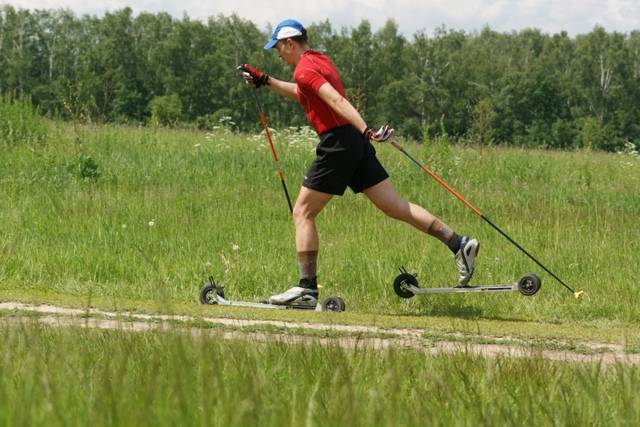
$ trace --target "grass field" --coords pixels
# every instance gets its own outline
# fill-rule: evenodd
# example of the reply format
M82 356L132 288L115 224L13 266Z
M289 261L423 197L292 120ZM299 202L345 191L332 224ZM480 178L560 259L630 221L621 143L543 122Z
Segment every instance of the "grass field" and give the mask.
M346 350L331 346L290 344L286 342L263 344L224 340L207 334L193 336L186 330L141 333L44 327L28 322L0 326L0 425L151 425L292 426L449 425L466 426L489 425L636 425L640 417L640 372L637 366L584 364L545 361L533 355L526 359L486 359L462 353L435 357L408 350L371 351L367 349Z
M221 129L212 133L128 127L51 125L45 143L2 146L0 168L0 288L12 291L181 303L196 303L199 288L209 273L227 286L227 294L242 299L262 298L297 281L293 226L262 135L237 135ZM609 320L636 323L640 321L639 290L636 279L640 237L637 221L640 210L640 159L631 155L584 152L554 152L496 147L479 150L433 142L420 145L405 143L405 147L433 169L573 287L586 291L586 299L580 302L413 165L408 159L388 145L376 147L398 190L409 199L426 207L461 232L476 236L483 243L474 283L511 282L530 270L542 275L543 287L537 295L528 299L517 294L444 296L400 300L390 287L400 264L417 273L423 286L451 285L457 278L450 252L436 240L383 216L360 194L334 199L318 219L321 241L319 279L325 295L340 294L353 312L412 316L448 316L477 319L535 320L548 322ZM285 129L274 135L292 197L296 196L301 177L312 158L315 136Z
M202 322L174 323L169 331L129 332L46 327L23 319L24 313L0 312L0 425L636 425L640 417L638 365L554 362L541 358L538 350L555 349L580 352L584 342L612 343L634 353L640 350L640 293L636 278L640 237L636 222L640 211L640 161L634 153L557 152L496 147L477 149L434 142L403 145L434 170L572 286L587 293L579 302L389 145L376 147L399 192L433 212L459 231L477 236L483 243L474 283L508 282L531 270L543 276L543 287L537 295L447 295L400 300L390 287L400 265L418 273L423 286L451 285L457 277L451 255L442 244L384 216L359 195L334 199L318 219L321 240L320 281L324 295L339 294L347 301L347 314L241 310L199 306L196 295L209 274L225 284L228 297L259 300L297 281L293 225L262 135L238 135L221 128L213 132L109 126L82 126L38 121L38 126L24 125L21 135L33 143L0 141L0 299L81 307L210 316L366 325L384 328L419 328L426 343L453 340L464 343L520 342L532 350L529 359L483 358L467 352L434 356L408 349L379 351L288 341L258 344L243 340L224 340ZM300 130L281 130L273 133L293 198L312 155L316 136ZM295 334L287 331L266 327L265 333Z

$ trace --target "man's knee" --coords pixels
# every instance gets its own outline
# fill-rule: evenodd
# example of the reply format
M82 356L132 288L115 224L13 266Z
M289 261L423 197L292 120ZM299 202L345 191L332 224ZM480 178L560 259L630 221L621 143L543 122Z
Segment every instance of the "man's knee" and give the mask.
M298 223L311 220L312 221L316 218L317 213L313 211L309 205L305 204L295 204L293 211L293 218L295 223Z

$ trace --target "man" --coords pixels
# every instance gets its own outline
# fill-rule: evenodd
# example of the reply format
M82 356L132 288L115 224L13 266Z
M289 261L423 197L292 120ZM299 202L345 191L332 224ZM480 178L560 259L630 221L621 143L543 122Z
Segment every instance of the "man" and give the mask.
M300 283L281 294L272 296L269 300L272 304L304 303L313 305L317 304L318 294L316 274L319 242L314 220L334 195L343 195L347 185L355 193L361 192L388 216L405 222L445 243L454 254L459 274L459 287L467 287L474 271L474 261L480 246L476 239L458 235L440 220L424 209L403 199L394 188L387 173L376 157L375 150L370 141L384 142L393 136L393 129L385 125L376 132L369 127L359 113L345 97L345 92L336 69L329 58L309 47L306 30L297 20L288 19L279 23L264 48L277 50L279 57L294 68L293 76L295 83L279 80L247 64L239 66L247 83L257 88L265 87L277 94L299 102L302 106L309 121L319 135L320 142L316 150L316 157L307 172L293 210L296 238L296 246L300 275Z

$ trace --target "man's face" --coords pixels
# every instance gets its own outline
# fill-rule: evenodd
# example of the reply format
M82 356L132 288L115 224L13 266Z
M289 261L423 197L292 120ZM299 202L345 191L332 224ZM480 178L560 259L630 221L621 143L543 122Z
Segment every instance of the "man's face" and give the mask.
M284 61L291 66L295 65L295 57L294 53L295 47L295 43L290 39L285 39L278 41L275 47L278 52L278 56Z

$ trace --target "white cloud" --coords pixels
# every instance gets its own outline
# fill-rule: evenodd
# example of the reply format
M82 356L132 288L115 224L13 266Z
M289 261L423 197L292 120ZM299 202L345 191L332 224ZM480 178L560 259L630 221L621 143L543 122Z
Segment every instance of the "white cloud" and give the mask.
M469 31L478 30L487 25L498 31L510 31L534 27L546 32L553 33L565 30L573 35L588 32L598 23L608 30L627 32L636 29L640 30L640 1L634 0L354 0L293 1L271 0L218 0L207 2L199 0L108 0L97 3L84 0L0 0L16 7L35 9L66 7L80 14L101 14L128 6L138 13L143 11L156 12L165 11L180 19L186 12L191 18L202 19L219 14L229 15L233 13L250 20L263 29L269 24L274 25L282 19L293 17L306 24L328 19L335 30L345 26L355 26L363 19L368 19L378 29L389 18L395 19L404 35L410 35L421 29L431 32L438 26Z

